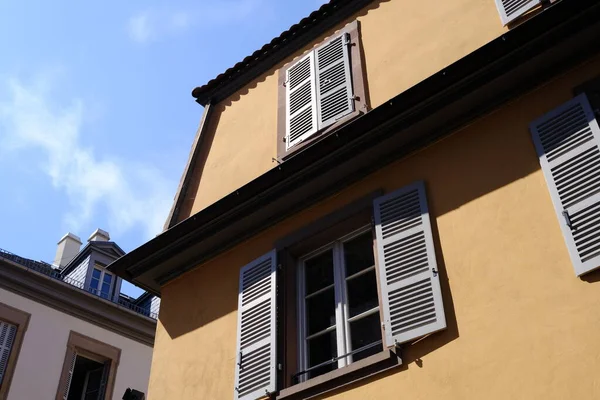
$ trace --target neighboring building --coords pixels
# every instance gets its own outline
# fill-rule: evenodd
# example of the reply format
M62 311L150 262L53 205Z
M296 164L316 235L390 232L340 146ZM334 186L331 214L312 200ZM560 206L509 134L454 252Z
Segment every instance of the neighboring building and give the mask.
M81 251L81 240L70 232L59 241L54 265L21 257L0 249L0 400L46 399L75 400L100 400L121 399L127 388L147 392L158 309L156 297L146 293L135 299L120 293L121 279L106 270L106 266L125 253L117 244L111 241L107 232L96 230Z
M108 269L162 297L149 389L150 400L193 398L202 399L312 398L353 399L585 399L600 398L597 372L600 368L600 274L600 162L600 131L596 120L600 101L600 7L599 1L444 0L333 0L236 65L192 92L205 111L165 232L111 264Z

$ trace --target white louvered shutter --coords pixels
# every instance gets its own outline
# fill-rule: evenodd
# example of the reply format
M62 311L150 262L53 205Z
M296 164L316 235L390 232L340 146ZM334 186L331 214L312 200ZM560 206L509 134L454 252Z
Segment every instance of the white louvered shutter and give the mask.
M310 52L286 71L286 149L288 149L309 137L318 130L317 116L315 80L315 71L314 52Z
M331 124L350 113L354 110L354 104L352 88L349 47L350 35L345 33L316 50L317 92L318 116L318 127L321 129Z
M421 181L374 200L374 213L375 217L378 264L384 321L385 343L388 347L408 341L445 328L446 324L429 217L424 185Z
M517 18L522 15L526 12L539 5L542 2L539 0L495 0L503 25L506 25Z
M0 321L0 384L1 384L5 373L9 358L10 354L14 341L17 329L17 326Z
M62 395L63 400L67 400L69 393L70 388L73 375L76 362L77 355L77 351L73 351L71 357L69 361L68 371L66 379L66 383L64 391L63 396Z
M600 267L600 132L598 124L585 94L582 94L533 122L530 127L533 139L544 175L575 270L578 276Z
M274 250L259 258L241 269L238 302L237 359L236 363L234 399L243 400L252 400L260 398L276 390L276 252Z

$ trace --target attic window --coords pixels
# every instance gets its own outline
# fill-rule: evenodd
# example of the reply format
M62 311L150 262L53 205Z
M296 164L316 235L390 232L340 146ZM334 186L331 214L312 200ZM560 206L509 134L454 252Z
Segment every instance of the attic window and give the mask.
M363 72L360 54L358 26L358 22L353 22L315 48L307 52L298 59L279 70L278 150L278 158L281 160L344 123L366 110Z

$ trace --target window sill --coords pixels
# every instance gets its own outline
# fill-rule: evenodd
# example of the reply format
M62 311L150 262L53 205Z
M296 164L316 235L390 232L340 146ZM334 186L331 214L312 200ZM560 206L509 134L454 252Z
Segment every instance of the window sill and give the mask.
M383 351L339 369L335 370L282 390L276 398L278 400L308 399L327 392L332 391L390 369L401 365L402 361L399 355L393 350L387 349Z

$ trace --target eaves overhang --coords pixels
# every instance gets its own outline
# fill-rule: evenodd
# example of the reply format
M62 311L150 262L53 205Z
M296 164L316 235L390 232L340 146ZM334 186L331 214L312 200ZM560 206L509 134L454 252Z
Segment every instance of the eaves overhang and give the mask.
M307 148L300 153L178 224L111 264L108 268L118 275L159 296L161 286L257 233L335 193L382 167L448 135L460 127L511 99L532 89L556 75L574 66L598 52L600 40L600 3L596 0L563 0L510 31L386 102Z

